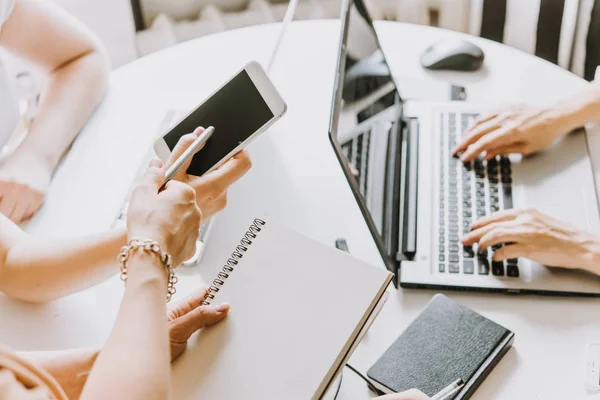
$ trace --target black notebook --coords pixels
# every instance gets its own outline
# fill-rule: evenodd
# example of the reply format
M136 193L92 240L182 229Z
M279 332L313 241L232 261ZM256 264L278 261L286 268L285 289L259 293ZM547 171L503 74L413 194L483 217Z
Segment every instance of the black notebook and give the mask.
M437 294L417 318L388 349L383 355L368 371L368 376L377 388L386 393L399 392L413 388L418 388L429 396L433 396L448 385L460 378L465 382L465 386L452 398L456 400L464 400L469 398L512 345L514 333L467 308L458 304L441 294Z

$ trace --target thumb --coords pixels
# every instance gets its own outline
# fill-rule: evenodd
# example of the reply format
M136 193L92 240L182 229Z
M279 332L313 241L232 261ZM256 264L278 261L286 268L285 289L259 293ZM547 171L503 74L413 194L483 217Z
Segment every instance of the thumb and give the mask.
M150 162L149 166L142 179L142 184L152 187L156 187L157 194L159 189L164 182L165 174L162 161L154 159Z
M204 131L204 128L199 127L194 130L194 132L184 135L180 138L172 152L166 164L167 168L171 166L194 142ZM183 180L185 174L191 163L192 159L190 159L181 169L178 173L173 179L179 180Z
M195 332L207 326L213 325L225 318L229 310L229 304L221 304L216 306L212 305L206 306L201 306L178 318L170 323L171 339L175 338L179 341L186 340Z

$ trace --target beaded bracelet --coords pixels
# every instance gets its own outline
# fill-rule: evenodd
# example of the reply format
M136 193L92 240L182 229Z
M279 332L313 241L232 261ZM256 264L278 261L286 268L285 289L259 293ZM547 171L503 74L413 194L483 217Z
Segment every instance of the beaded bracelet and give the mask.
M120 268L121 273L120 278L126 285L128 269L127 263L131 253L140 248L148 252L156 254L159 258L166 270L168 275L168 282L166 298L166 302L170 302L172 295L176 293L175 285L178 281L178 279L175 275L171 262L171 257L167 252L162 252L159 244L155 241L147 239L142 242L136 239L132 239L127 246L122 247L118 259L121 265Z

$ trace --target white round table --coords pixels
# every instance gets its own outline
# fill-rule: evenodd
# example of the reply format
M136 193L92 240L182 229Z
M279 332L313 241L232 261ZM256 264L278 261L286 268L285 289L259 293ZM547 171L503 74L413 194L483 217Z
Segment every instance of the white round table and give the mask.
M202 284L202 276L210 278L238 239L240 227L246 227L256 215L276 220L308 236L332 246L336 237L346 237L352 254L382 268L382 262L329 143L327 135L339 33L339 21L293 22L286 34L271 75L290 109L285 117L249 147L254 165L250 173L230 191L228 208L218 217L201 266L179 270L182 279L178 296ZM168 108L192 108L249 60L255 59L266 65L279 28L277 24L247 28L205 37L147 56L113 72L104 102L83 131L57 173L46 204L27 229L38 236L72 236L109 229ZM592 299L534 297L448 292L448 296L516 332L515 345L475 393L472 399L589 399L583 384L585 344L600 340L600 301ZM587 83L558 67L517 50L473 37L486 53L485 67L477 73L426 72L418 64L420 52L429 44L452 33L428 27L379 21L376 28L395 76L445 81L466 85L470 101L491 106L517 101L544 104L580 90ZM102 345L112 327L123 289L116 276L108 281L83 292L46 305L23 304L0 296L0 342L18 349L55 349ZM435 292L414 290L393 290L387 304L351 360L352 365L364 372L423 309ZM364 383L346 370L340 399L366 399L370 396ZM591 146L600 153L593 136Z

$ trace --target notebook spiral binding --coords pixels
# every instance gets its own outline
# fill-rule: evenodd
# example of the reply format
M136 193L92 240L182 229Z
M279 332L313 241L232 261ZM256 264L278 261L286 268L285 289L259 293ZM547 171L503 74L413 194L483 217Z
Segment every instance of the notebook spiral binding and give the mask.
M210 305L212 300L215 298L215 294L219 292L220 288L224 285L226 280L234 270L237 265L244 254L262 229L266 222L260 219L255 219L241 240L240 243L232 253L230 257L207 290L201 305Z

